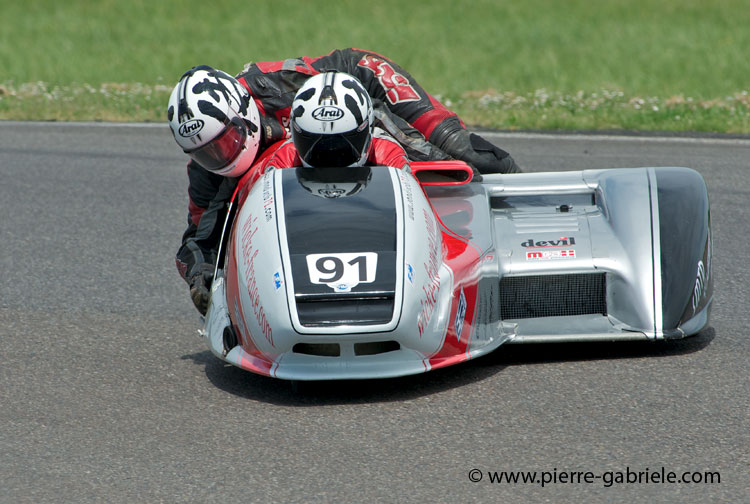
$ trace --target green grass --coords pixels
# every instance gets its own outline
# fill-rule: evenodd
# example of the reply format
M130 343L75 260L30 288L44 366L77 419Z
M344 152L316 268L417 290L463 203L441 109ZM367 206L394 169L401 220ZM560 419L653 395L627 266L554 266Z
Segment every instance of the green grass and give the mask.
M585 0L494 0L410 2L383 0L378 2L259 0L242 1L166 0L98 1L0 0L3 24L0 34L0 119L113 120L161 121L170 89L185 69L203 62L236 74L246 62L325 54L336 47L363 47L385 54L409 70L427 90L444 100L470 124L504 128L605 128L714 131L750 133L750 104L747 98L750 74L750 0Z

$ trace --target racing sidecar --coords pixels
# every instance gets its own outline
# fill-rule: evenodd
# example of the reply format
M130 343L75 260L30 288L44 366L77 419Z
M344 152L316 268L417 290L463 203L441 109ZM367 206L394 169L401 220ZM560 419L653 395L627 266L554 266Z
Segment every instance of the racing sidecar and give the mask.
M703 177L689 168L657 167L483 176L483 182L471 182L471 169L461 161L413 163L410 172L384 166L367 167L351 173L308 169L275 169L246 176L239 185L232 204L203 333L213 353L228 362L255 373L291 380L359 379L409 375L451 365L492 351L505 343L679 339L697 333L708 324L713 292L709 201Z

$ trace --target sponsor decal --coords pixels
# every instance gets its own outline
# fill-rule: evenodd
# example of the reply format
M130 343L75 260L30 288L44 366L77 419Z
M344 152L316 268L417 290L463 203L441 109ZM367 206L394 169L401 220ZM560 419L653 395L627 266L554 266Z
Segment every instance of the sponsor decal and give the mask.
M576 256L575 250L571 249L564 249L560 250L529 251L526 252L526 260L545 260L562 259L575 258Z
M199 133L202 129L204 125L204 121L199 119L193 119L185 122L180 125L178 132L182 137L191 137Z
M415 216L414 211L414 200L413 191L411 183L403 172L399 170L399 176L401 180L401 184L403 188L404 196L407 206L407 214L410 220L414 221Z
M324 121L335 121L341 119L344 115L344 111L338 107L330 106L323 106L313 110L312 117L317 120Z
M278 272L277 272L273 274L275 288L277 291L281 288L283 284L280 273Z
M386 93L386 96L389 102L394 105L401 102L420 101L419 95L409 82L405 76L395 71L392 65L388 62L380 58L367 54L359 61L358 66L365 68L373 72Z
M421 309L417 318L417 326L419 337L422 337L434 313L438 298L437 294L441 284L439 275L439 271L441 264L441 258L440 254L441 250L438 234L437 224L432 216L424 209L423 209L429 254L428 261L423 264L426 275L426 280L422 287L422 297L420 300Z
M562 247L567 247L576 245L574 237L561 237L557 240L537 241L530 239L522 243L521 246L525 248L539 248Z
M407 272L407 279L412 286L414 285L414 281L415 273L413 266L407 262L406 266Z
M274 211L274 201L273 192L271 186L272 172L269 172L264 176L262 190L264 213L266 223L273 219Z
M454 325L457 338L458 341L460 341L465 317L466 316L467 306L466 298L464 293L463 288L461 288Z
M310 282L314 284L325 284L336 292L349 292L360 283L372 283L376 280L377 260L377 253L370 252L362 253L347 253L313 254L307 255L306 259Z
M254 238L258 231L257 218L250 213L247 219L244 223L241 231L240 242L243 263L251 309L255 317L261 333L270 344L274 346L272 330L263 306L261 302L255 268L255 261L260 251L258 247L259 245Z

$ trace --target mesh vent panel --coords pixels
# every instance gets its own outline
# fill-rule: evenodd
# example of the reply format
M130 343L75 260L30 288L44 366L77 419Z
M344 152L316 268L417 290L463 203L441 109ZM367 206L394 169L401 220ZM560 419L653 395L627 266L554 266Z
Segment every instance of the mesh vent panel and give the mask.
M504 320L542 317L599 314L607 315L606 298L606 275L598 274L541 275L533 276L503 277L500 283L500 298L501 316Z

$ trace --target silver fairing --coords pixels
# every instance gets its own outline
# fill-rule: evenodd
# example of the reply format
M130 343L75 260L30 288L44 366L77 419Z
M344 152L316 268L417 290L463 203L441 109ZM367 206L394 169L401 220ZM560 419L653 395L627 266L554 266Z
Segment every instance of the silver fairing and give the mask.
M473 320L474 290L479 276L474 272L467 281L455 278L455 273L444 257L443 230L418 182L409 173L386 167L373 167L364 190L347 196L335 197L335 186L306 186L294 169L272 170L259 180L241 203L229 238L227 259L214 284L205 333L213 352L222 358L248 370L286 379L322 379L384 377L418 373L462 360L497 347L510 336L497 330L498 320L492 321L492 329L475 330L483 323ZM236 332L236 342L227 343L227 326ZM466 269L477 265L467 262ZM478 337L468 346L474 334Z
M698 173L686 168L642 168L484 176L484 182L459 186L423 188L409 172L374 166L363 184L348 187L349 194L331 204L345 190L330 185L309 187L295 170L272 170L244 192L227 243L228 253L215 281L204 333L214 354L249 371L287 379L332 379L398 376L426 371L490 352L503 343L680 338L700 331L707 324L713 296L709 207L705 184Z
M707 324L712 297L710 222L707 194L703 180L697 172L684 168L639 168L544 174L486 177L485 188L490 199L501 286L512 288L504 303L528 303L530 299L562 299L515 312L503 322L515 324L515 343L546 341L580 341L600 339L677 338L696 333ZM524 284L532 293L522 293L516 284Z

